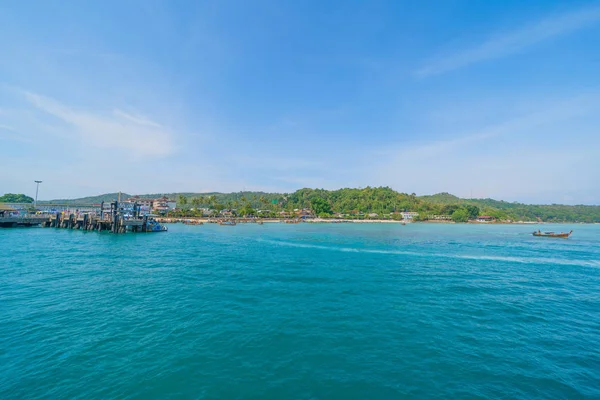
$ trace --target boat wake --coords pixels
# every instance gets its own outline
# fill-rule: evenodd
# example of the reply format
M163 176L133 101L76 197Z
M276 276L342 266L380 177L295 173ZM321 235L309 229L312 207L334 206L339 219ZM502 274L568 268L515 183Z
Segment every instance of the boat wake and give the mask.
M328 251L334 251L352 253L363 253L391 255L400 255L435 258L460 259L479 261L490 261L505 262L525 264L549 264L571 266L594 267L600 268L600 261L592 260L546 258L542 257L522 257L500 256L472 255L440 253L433 253L397 250L362 249L347 247L340 247L291 242L263 239L256 239L259 241L281 246L316 249Z

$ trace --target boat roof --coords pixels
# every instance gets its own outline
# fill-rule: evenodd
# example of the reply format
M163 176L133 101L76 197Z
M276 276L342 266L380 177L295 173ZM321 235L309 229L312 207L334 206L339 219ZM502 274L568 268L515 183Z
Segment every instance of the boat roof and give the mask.
M18 210L10 206L0 203L0 211L18 211Z

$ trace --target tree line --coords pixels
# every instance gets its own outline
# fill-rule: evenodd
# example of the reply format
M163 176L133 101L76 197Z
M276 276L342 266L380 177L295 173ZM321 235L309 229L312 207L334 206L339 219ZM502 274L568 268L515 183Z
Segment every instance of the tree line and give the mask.
M33 203L34 199L24 194L18 194L8 193L1 196L0 197L0 202L3 203Z
M332 190L304 188L291 193L240 192L228 193L173 193L165 195L177 201L177 216L201 216L205 208L216 214L224 210L235 210L237 215L280 216L282 211L293 213L295 209L307 209L321 217L368 218L401 219L401 212L419 212L418 220L426 220L442 216L458 222L464 222L483 215L491 216L499 220L557 222L571 222L600 223L600 206L578 205L532 205L487 199L462 199L447 193L425 196L398 192L388 187L367 187L363 188L347 188ZM33 199L23 194L9 194L0 197L0 202L11 202L33 203ZM70 201L75 202L97 203L108 198L116 199L117 193ZM143 198L157 198L164 194L151 194L139 196ZM128 198L129 194L121 197Z
M420 214L416 219L421 221L441 216L448 218L456 222L466 222L483 215L490 216L499 220L556 222L600 222L600 206L536 205L529 205L518 203L512 203L490 199L462 199L446 193L430 196L418 196L414 193L400 193L388 187L367 187L365 188L347 188L332 190L304 188L291 193L236 192L227 194L193 195L180 194L176 200L183 214L193 214L194 209L205 208L218 211L227 210L236 210L238 215L256 215L259 209L264 216L273 216L283 211L291 213L296 209L307 209L321 217L367 218L374 215L378 218L389 219L401 219L400 212L416 212Z

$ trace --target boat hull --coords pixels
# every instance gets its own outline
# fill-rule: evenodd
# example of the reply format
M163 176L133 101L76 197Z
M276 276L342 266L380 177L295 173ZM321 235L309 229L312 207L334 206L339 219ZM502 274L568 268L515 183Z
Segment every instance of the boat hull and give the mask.
M537 232L533 232L533 236L540 237L560 238L569 238L572 233L572 231L568 233L549 233Z

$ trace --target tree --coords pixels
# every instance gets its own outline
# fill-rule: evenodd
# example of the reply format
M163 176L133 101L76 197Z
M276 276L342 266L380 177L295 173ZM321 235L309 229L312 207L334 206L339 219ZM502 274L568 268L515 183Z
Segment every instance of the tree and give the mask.
M479 211L480 213L479 207L471 205L467 205L466 204L465 209L468 215L469 219L476 219L479 215Z
M441 213L445 215L451 215L460 208L459 205L455 204L450 204L448 205L444 205L442 208Z
M453 221L455 222L460 223L468 222L469 216L466 210L461 208L453 212L451 216Z
M181 207L182 208L187 205L187 198L183 195L179 195L178 197L178 201Z
M216 202L216 196L212 195L210 196L209 196L207 200L211 208L215 208Z
M413 219L415 222L426 221L428 220L428 216L427 214L423 212L419 212L419 214L413 217Z
M314 213L318 215L325 214L332 214L331 206L327 201L320 197L317 197L311 200L311 206Z
M242 208L238 210L238 215L244 216L255 215L256 213L254 209L249 205L251 204L246 203Z
M33 203L34 199L24 194L16 194L8 193L0 197L0 202L15 203Z

